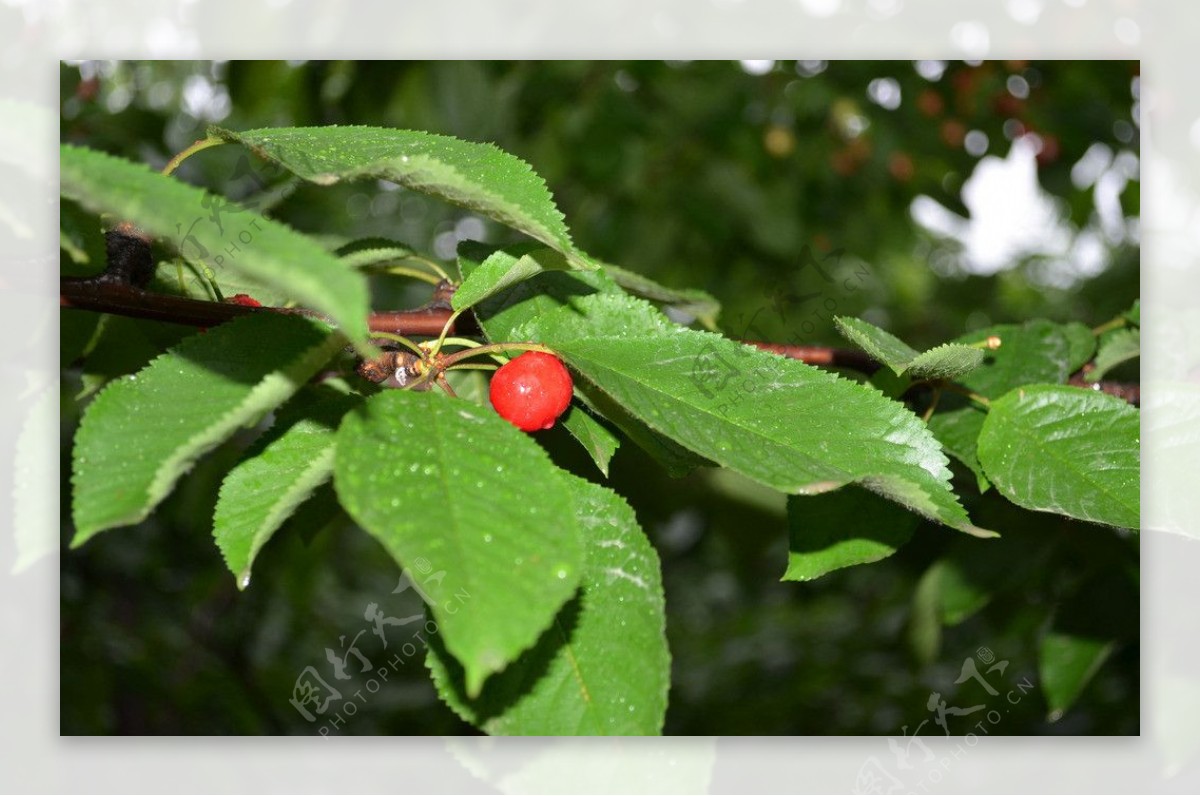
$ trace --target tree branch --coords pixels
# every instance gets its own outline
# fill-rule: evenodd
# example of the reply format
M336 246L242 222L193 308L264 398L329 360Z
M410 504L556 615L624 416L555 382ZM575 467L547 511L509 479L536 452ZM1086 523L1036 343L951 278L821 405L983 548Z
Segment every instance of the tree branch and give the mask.
M1071 376L1068 382L1069 385L1102 392L1121 399L1135 406L1140 406L1140 384L1134 383L1126 383L1102 380L1097 382L1088 381L1085 377L1087 370L1086 366L1085 369Z
M86 278L66 277L60 278L60 306L206 328L254 312L273 312L329 319L310 310L272 307L255 307L159 294L143 289L153 275L149 238L131 224L123 223L106 233L106 269L101 275ZM447 282L438 285L430 302L423 307L406 311L372 313L368 318L368 330L408 336L439 336L451 315L450 300L454 288ZM461 320L455 324L460 332L471 333L473 324ZM448 333L455 334L453 326Z
M808 364L848 368L870 375L879 369L880 364L860 350L819 346L799 346L753 341L741 341L745 344L790 358L799 360Z
M199 327L209 327L253 312L274 312L324 318L320 314L301 309L265 307L261 308L172 296L147 291L122 282L102 277L76 278L65 277L60 280L60 306ZM367 320L371 332L384 332L409 336L438 336L450 316L449 310L436 304L413 310L372 313Z
M149 292L139 286L147 282L152 272L148 239L131 225L123 224L106 234L108 262L105 272L99 276L84 278L64 277L60 279L60 306L207 328L253 312L274 312L328 319L310 310L252 306L192 299ZM450 298L453 294L453 284L439 283L430 303L414 310L372 313L368 318L368 330L406 336L438 337L451 317ZM860 350L819 346L798 346L757 341L741 341L745 344L813 365L850 368L869 375L880 369L880 364ZM1084 377L1090 368L1086 367L1070 378L1069 384L1105 392L1137 406L1140 402L1140 385L1106 381L1091 383ZM470 313L458 318L447 334L478 334L480 329Z
M741 341L752 346L811 364L849 368L870 375L879 369L880 364L859 350L813 346L794 346L753 341ZM1124 400L1135 406L1140 406L1140 384L1109 381L1090 382L1085 376L1094 366L1086 365L1081 371L1071 376L1068 385L1102 392Z

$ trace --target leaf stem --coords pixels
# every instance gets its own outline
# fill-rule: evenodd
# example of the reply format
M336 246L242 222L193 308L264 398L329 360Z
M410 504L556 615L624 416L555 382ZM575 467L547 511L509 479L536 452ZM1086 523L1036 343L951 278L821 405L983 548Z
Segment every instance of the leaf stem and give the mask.
M420 357L424 357L424 353L417 345L407 338L402 335L379 331L375 331L370 333L372 337L387 339L401 344Z
M221 145L228 142L218 138L208 137L195 142L174 156L163 168L161 173L165 176L172 174L182 162L192 155L205 149Z
M942 387L949 390L965 396L982 407L986 411L990 410L990 400L985 397L974 392L953 382L943 382Z
M1108 331L1121 328L1127 325L1128 321L1122 316L1117 316L1109 321L1096 327L1091 330L1094 336L1099 336Z
M927 424L938 405L944 387L941 384L934 386L931 399L930 405L925 411L922 416L922 420Z
M404 256L401 260L407 260L423 264L435 271L444 281L452 281L448 274L436 261L414 253Z
M382 272L390 275L407 276L436 286L443 280L437 276L418 269L408 268L401 266L390 266L379 270Z

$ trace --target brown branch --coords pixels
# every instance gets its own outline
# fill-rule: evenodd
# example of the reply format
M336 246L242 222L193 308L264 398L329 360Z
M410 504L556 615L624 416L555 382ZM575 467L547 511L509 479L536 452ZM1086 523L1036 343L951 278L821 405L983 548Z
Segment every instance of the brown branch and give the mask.
M843 367L871 374L879 369L880 364L859 350L814 346L798 346L751 341L741 341L746 344L813 365ZM1105 393L1126 401L1135 406L1140 406L1140 384L1109 381L1090 382L1084 377L1093 367L1089 365L1069 379L1068 384Z
M60 279L60 306L205 328L255 312L272 312L304 315L330 321L327 317L309 310L272 307L257 307L172 296L143 290L153 275L150 238L131 224L122 223L106 233L106 269L101 275L85 278L64 277ZM423 307L407 311L372 313L368 318L368 330L408 336L439 336L450 317L453 285L444 281L438 285L430 302ZM472 333L472 323L459 321L456 325L459 333ZM453 327L447 333L456 333Z
M1135 406L1140 406L1140 384L1134 383L1126 383L1102 380L1095 382L1088 381L1085 376L1088 367L1082 371L1072 375L1068 382L1069 385L1102 392L1121 399Z
M878 370L881 365L864 352L853 349L849 349L818 346L802 346L779 344L756 341L741 341L745 344L813 365L843 367L859 371L869 375Z
M60 280L60 306L199 327L208 327L255 312L274 312L324 318L320 314L300 309L266 307L258 308L229 303L192 299L149 292L125 283L101 276L86 279L65 277ZM404 335L437 337L452 313L440 304L406 311L372 313L368 319L369 331ZM450 334L456 333L452 327Z
M254 312L275 312L329 319L310 310L272 307L251 307L238 304L199 300L154 293L141 288L153 273L148 238L130 224L122 224L106 233L107 267L102 275L86 278L60 278L60 306L201 327L208 327ZM455 286L443 280L428 304L415 310L373 313L368 316L368 330L400 335L435 337L440 335L451 315L450 301ZM748 345L813 365L850 368L869 375L880 369L880 364L860 350L817 346L801 346L752 341L741 341ZM1091 365L1070 377L1069 384L1104 392L1136 405L1140 404L1140 385L1108 381L1088 382L1085 377ZM472 315L463 315L446 334L478 334L480 330Z

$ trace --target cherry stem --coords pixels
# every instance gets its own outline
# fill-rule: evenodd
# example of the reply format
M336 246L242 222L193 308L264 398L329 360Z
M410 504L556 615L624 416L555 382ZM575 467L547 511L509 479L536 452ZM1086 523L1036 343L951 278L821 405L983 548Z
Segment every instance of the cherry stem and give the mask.
M455 370L473 370L490 371L498 369L499 365L495 364L486 364L461 363L443 368L446 370L454 369Z
M436 370L431 367L427 367L414 381L404 387L404 389L413 390L429 382L432 377L436 382Z
M442 361L442 368L448 368L453 366L464 359L485 354L489 355L506 351L516 350L527 351L539 351L557 356L556 352L545 346L532 343L498 343L483 345L466 349L447 356Z
M446 378L444 372L439 372L435 380L438 386L449 395L456 398L458 397Z
M469 348L477 348L482 346L483 344L470 339L461 337L449 336L444 339L443 344L446 345L457 345Z
M449 332L455 321L463 310L457 310L452 313L447 320L429 354L431 358L439 354Z

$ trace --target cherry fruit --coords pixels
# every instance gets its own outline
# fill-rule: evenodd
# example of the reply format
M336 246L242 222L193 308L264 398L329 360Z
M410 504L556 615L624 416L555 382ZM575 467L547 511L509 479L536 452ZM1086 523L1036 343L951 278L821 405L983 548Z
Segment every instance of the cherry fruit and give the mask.
M497 413L524 431L544 430L551 428L559 416L565 412L570 403L573 385L571 376L561 360L551 354L535 351L529 351L513 359L498 369L491 379L489 394L490 400Z

